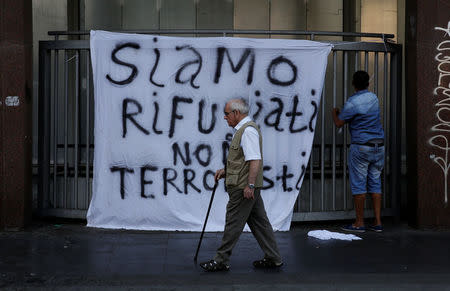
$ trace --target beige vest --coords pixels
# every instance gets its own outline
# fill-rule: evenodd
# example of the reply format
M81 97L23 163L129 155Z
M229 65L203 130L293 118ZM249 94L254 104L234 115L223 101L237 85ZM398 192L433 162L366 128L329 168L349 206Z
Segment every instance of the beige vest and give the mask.
M255 187L261 188L263 184L263 176L262 141L262 137L261 132L258 126L255 122L251 121L244 124L235 134L231 142L227 159L226 166L225 171L226 169L225 183L228 192L231 189L244 189L248 185L249 165L249 161L245 161L244 153L242 147L240 146L242 135L246 127L251 126L255 128L258 131L261 156L261 160L260 167L255 183Z

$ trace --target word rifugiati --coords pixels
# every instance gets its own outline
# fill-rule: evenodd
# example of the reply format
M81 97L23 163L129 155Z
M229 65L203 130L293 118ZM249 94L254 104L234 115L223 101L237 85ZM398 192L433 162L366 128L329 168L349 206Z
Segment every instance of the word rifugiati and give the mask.
M171 108L170 112L160 113L160 104L156 101L153 102L153 106L143 107L141 103L136 99L132 98L124 98L122 102L122 137L126 138L128 130L128 126L132 124L142 133L149 136L151 132L156 135L167 134L169 138L173 137L176 131L177 123L183 120L185 114L192 114L194 111L198 117L196 124L192 124L190 128L197 128L198 132L205 134L211 133L215 128L218 118L222 119L222 113L218 111L218 104L214 103L208 108L205 108L205 100L203 99L194 104L193 98L177 96L171 97ZM281 98L274 97L264 104L257 101L258 110L254 114L253 119L257 122L261 119L267 127L280 132L286 130L292 134L300 133L307 130L314 132L313 124L318 112L318 107L316 101L311 101L310 105L312 110L308 110L311 116L303 117L303 113L299 105L299 98L297 95L292 97L290 104L286 104ZM165 124L170 124L168 128L161 128L159 125L162 118ZM280 124L290 124L284 129ZM205 120L205 116L211 116L209 120ZM260 112L267 112L262 117ZM288 122L282 122L286 118Z

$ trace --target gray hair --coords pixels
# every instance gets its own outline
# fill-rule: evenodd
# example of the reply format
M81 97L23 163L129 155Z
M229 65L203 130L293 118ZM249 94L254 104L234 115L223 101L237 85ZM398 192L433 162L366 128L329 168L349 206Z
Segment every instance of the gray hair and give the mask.
M240 99L233 99L229 101L231 111L232 110L236 110L243 114L248 114L249 110L249 106L247 101L243 98L238 98Z

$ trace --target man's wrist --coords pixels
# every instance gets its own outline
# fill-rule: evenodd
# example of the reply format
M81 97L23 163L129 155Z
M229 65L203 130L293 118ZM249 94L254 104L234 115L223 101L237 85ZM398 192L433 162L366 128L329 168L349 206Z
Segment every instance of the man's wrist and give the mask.
M254 189L255 187L255 185L251 183L249 183L248 186L250 189Z

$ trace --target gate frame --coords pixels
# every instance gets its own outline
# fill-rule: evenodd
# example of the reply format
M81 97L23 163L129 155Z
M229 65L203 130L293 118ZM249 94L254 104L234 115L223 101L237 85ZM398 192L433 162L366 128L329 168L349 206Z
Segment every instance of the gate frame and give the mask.
M390 125L388 134L389 138L388 151L390 175L389 192L391 200L391 209L383 209L383 216L393 216L398 220L400 216L401 186L401 152L402 96L402 45L389 41L395 36L391 34L308 31L276 30L186 30L139 30L117 31L123 33L158 34L216 34L224 36L237 34L244 35L250 34L257 35L284 35L309 36L310 40L314 40L315 36L332 36L356 38L361 37L380 38L383 42L379 43L375 42L323 41L333 44L332 52L338 51L379 52L390 53L391 59L390 63L389 102L390 106L389 117ZM55 216L77 218L84 218L87 210L70 210L71 214L67 216L66 209L49 209L50 178L51 108L51 50L90 50L90 40L59 40L59 36L84 36L89 35L89 31L51 31L47 34L55 37L54 41L39 41L39 56L38 137L38 216ZM293 213L292 221L313 221L326 220L349 219L354 217L354 210L339 210L341 211L297 212ZM368 210L369 215L372 210Z

